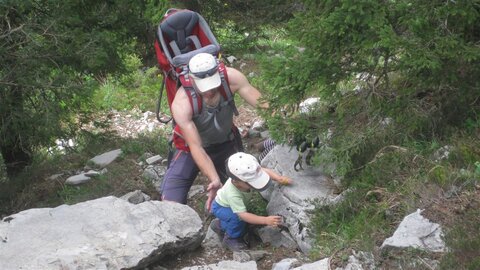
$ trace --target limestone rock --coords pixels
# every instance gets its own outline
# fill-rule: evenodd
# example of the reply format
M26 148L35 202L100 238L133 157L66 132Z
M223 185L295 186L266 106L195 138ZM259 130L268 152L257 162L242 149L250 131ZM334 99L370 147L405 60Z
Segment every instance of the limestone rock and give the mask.
M162 165L151 165L147 166L142 174L142 176L148 180L159 190L162 184L164 175L165 175L166 171L166 166Z
M188 193L188 199L192 199L194 197L199 194L201 194L205 192L205 187L202 185L193 185L190 189Z
M117 150L110 151L94 157L95 158L90 159L90 162L93 163L94 166L98 167L103 168L107 166L111 163L117 158L121 155L122 151L121 149L115 149Z
M244 262L230 261L221 261L220 263L203 266L195 266L182 268L182 270L227 270L225 269L232 270L255 270L257 269L257 265L255 261Z
M92 178L88 176L83 173L81 174L72 176L66 179L65 184L70 185L79 185L90 181L91 179Z
M330 261L329 257L324 259L311 263L303 265L295 268L292 269L294 270L330 270L330 265L329 267Z
M295 249L298 247L297 244L290 234L286 231L278 228L274 228L269 226L266 226L259 229L258 233L263 243L268 243L274 247L282 247L282 246L286 248Z
M287 146L276 145L261 162L262 166L273 169L282 175L289 176L293 181L292 185L286 186L281 186L276 183L267 190L261 193L268 201L267 210L268 215L280 215L284 217L284 224L300 248L304 253L308 253L311 248L313 241L307 233L307 227L310 220L310 210L314 209L313 201L324 204L332 204L338 202L342 195L337 195L337 188L330 177L322 173L321 169L309 166L304 163L303 170L297 171L294 170L294 164L299 154L296 150Z
M439 224L433 223L420 214L424 211L417 208L417 211L405 217L391 237L386 239L382 244L382 248L389 247L394 247L401 248L412 247L434 252L441 252L445 251L445 244L442 239L442 230Z
M151 197L146 194L145 194L140 190L136 190L126 194L121 197L120 198L125 200L133 204L138 204L146 201L150 201Z
M156 155L146 159L146 163L149 165L151 165L161 162L163 158L160 155Z
M209 227L208 226L207 232L203 241L201 245L205 249L219 248L223 248L222 244L222 240L217 233L216 233Z
M171 202L150 201L135 205L115 197L106 197L73 205L64 205L54 208L29 209L5 218L0 222L0 269L109 269L140 268L145 267L167 255L197 248L202 240L202 221L196 212L188 206Z
M272 269L273 270L288 270L292 268L298 266L299 262L297 259L293 258L288 258L284 259L279 262L273 264Z

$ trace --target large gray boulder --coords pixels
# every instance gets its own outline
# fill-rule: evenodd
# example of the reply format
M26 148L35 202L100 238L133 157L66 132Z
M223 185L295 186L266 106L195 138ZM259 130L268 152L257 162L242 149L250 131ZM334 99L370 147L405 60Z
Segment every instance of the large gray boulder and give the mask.
M138 204L132 204L124 200L114 197L106 197L73 205L64 205L54 208L29 209L5 218L0 222L0 269L141 269L166 255L194 249L200 245L203 236L202 231L202 221L196 212L188 206L171 202L149 201Z
M276 145L262 161L262 166L273 169L281 174L292 178L293 184L289 186L281 186L276 183L266 191L262 192L262 196L268 200L267 211L268 215L282 215L285 219L285 225L303 253L309 253L312 246L312 240L308 233L308 225L311 215L309 212L314 209L314 202L321 204L330 204L338 202L341 197L336 194L337 189L331 177L326 175L318 168L306 165L304 160L303 166L304 170L294 171L294 164L299 154L295 149L286 146Z

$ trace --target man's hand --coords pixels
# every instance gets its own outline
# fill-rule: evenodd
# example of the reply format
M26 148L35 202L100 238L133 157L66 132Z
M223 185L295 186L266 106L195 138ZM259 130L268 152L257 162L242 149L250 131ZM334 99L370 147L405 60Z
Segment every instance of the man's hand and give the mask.
M218 179L217 181L213 181L208 185L207 190L208 194L208 198L206 203L208 212L212 211L211 210L211 205L215 197L217 192L222 186L221 182Z

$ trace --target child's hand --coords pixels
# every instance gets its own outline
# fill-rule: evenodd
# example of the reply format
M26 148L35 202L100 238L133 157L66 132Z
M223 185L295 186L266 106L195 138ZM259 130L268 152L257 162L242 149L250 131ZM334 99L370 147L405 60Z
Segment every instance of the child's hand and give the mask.
M281 176L279 180L277 181L282 185L289 185L293 182L292 181L289 177L285 176Z
M282 225L283 219L281 216L270 216L266 217L266 225L273 226L275 226Z

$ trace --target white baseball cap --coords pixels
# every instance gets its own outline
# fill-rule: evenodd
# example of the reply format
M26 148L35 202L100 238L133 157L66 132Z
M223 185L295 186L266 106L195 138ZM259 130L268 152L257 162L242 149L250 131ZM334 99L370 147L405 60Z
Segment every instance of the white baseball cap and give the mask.
M189 64L189 69L190 75L193 79L197 88L201 92L205 92L213 89L221 85L221 79L218 70L218 64L214 56L208 53L199 53L190 59Z
M229 172L234 176L240 180L246 182L251 185L254 189L261 190L265 188L270 183L270 178L268 174L263 170L255 157L251 155L242 152L238 152L229 157L227 163L227 168Z

